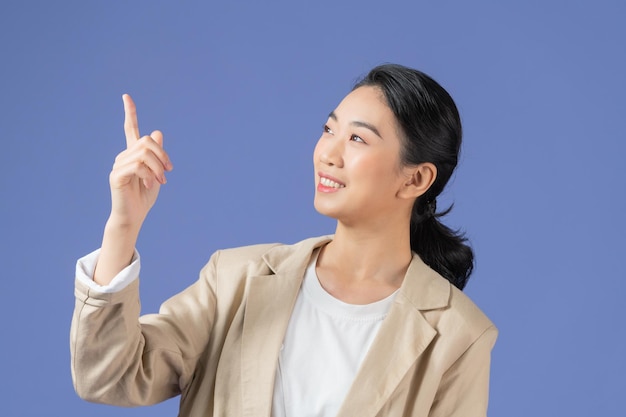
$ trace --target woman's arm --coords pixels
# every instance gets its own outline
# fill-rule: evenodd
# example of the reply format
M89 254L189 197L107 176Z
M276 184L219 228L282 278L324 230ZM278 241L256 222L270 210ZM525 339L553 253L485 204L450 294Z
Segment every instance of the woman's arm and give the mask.
M145 319L139 317L140 309L138 281L131 276L130 283L119 291L102 290L80 279L76 279L76 302L71 330L72 375L77 393L87 400L124 405L137 405L161 401L179 392L189 379L197 356L207 340L212 318L206 309L212 312L212 294L207 279L202 279L163 306L165 314ZM149 136L140 137L135 104L129 96L124 95L126 149L117 156L109 178L111 193L111 212L104 231L101 249L91 276L96 284L104 287L131 263L139 231L149 211L156 201L160 186L166 182L164 173L173 169L167 153L163 149L163 135L157 130ZM201 321L202 328L190 336L187 327L195 321Z

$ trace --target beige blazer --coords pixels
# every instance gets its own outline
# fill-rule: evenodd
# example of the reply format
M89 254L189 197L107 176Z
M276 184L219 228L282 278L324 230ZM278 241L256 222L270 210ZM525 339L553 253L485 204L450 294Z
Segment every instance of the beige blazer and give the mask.
M117 294L97 293L77 281L75 309L71 329L72 376L77 394L90 401L128 406L150 404L181 394L180 417L231 416L261 417L270 415L278 355L306 267L314 250L329 241L332 237L311 238L293 245L259 245L216 252L202 271L198 281L163 304L158 314L140 316L138 280ZM498 332L485 315L463 294L414 255L401 288L368 353L337 417L400 416L485 416L487 410L490 353Z

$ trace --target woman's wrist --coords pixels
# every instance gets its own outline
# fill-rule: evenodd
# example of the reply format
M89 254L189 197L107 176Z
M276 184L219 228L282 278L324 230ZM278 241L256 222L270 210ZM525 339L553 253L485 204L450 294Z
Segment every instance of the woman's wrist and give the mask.
M105 226L101 248L100 256L94 272L94 281L100 285L108 285L111 280L121 271L129 265L132 260L140 228L140 226L134 225L111 218L107 222Z

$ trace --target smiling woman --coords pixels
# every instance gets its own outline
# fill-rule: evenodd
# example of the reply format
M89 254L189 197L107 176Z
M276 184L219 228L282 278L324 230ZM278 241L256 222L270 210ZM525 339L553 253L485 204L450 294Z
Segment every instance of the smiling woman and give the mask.
M337 220L335 235L308 239L292 245L264 244L215 252L195 283L163 304L158 314L139 316L139 256L134 249L141 226L165 181L165 173L173 168L159 131L143 137L139 135L135 106L129 96L124 96L127 149L118 156L110 176L112 210L104 231L102 247L77 262L76 303L71 332L72 374L78 394L87 400L128 406L156 403L181 393L180 416L485 416L487 411L490 353L498 332L486 316L461 292L471 272L474 254L461 237L439 222L435 202L456 167L461 141L461 127L456 106L446 91L422 72L397 65L384 65L373 69L331 112L314 152L315 206L318 211Z

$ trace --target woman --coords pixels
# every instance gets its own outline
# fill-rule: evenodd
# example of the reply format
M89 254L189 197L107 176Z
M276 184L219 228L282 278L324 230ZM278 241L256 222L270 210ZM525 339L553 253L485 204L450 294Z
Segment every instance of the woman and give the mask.
M71 330L72 374L78 395L88 400L123 405L152 404L181 393L180 416L485 416L487 407L490 354L498 330L461 291L472 270L473 254L462 238L439 222L435 202L456 167L461 141L461 126L456 106L445 90L425 74L396 64L374 68L330 114L314 152L316 210L338 220L334 236L308 239L293 245L259 245L216 252L202 271L196 283L164 303L158 314L139 317L138 260L134 248L141 226L172 166L159 131L140 137L133 100L124 95L127 149L118 156L110 176L113 209L106 225L101 249L80 260L77 267L76 304Z

